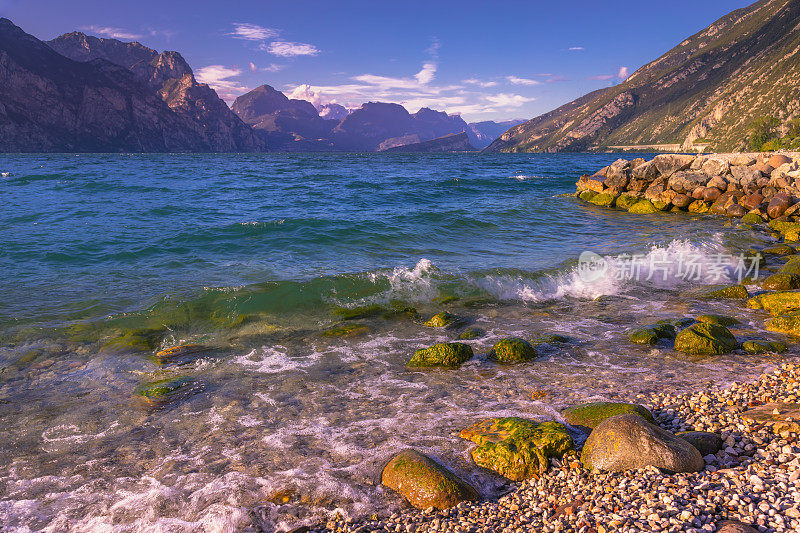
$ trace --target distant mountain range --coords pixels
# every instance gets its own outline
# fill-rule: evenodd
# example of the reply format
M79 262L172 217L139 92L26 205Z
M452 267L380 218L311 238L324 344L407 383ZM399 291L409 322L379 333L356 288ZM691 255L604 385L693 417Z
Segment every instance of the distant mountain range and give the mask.
M735 10L684 41L654 61L644 66L619 85L591 93L552 111L510 129L493 142L487 150L499 152L604 150L622 146L630 147L675 144L686 150L702 143L717 151L746 150L753 123L765 118L776 121L780 132L789 129L789 122L800 114L800 5L797 0L761 0L746 8Z
M135 42L98 38L79 32L69 33L47 42L40 41L5 19L0 17L0 152L170 152L343 151L382 151L408 146L410 151L474 150L486 147L493 138L513 124L488 122L468 124L459 116L424 108L413 114L398 104L370 102L353 111L333 103L316 107L308 101L291 99L266 84L236 99L231 109L209 86L198 82L184 58L175 51L158 52ZM425 143L442 137L442 142Z

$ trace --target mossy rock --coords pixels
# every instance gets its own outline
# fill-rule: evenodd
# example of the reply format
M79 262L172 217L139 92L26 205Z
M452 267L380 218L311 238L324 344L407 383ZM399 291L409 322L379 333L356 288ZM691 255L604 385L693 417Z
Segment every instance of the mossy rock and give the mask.
M258 315L249 313L240 313L235 311L223 310L217 310L210 315L209 319L212 324L219 328L231 330L243 327L258 320Z
M584 201L589 202L596 196L599 194L596 191L586 190L582 192L581 192L579 196L580 199Z
M616 198L614 195L607 193L601 193L596 195L589 200L588 201L593 204L604 207L611 207L614 205Z
M408 307L396 306L398 307L393 307L381 314L383 319L390 320L405 319L415 321L419 319L419 314L416 308L412 307Z
M800 275L792 273L783 272L779 272L766 278L762 283L762 288L766 290L779 291L787 291L800 289Z
M760 224L764 222L763 218L759 215L755 213L747 213L742 218L742 222L746 224Z
M97 324L89 323L76 323L68 326L63 330L70 341L77 342L93 342L97 341L102 331Z
M645 407L638 404L619 402L596 402L592 403L574 406L564 410L562 414L567 422L571 425L579 428L588 433L593 429L601 422L607 418L621 414L635 414L640 416L652 423L655 423L652 413Z
M628 209L629 213L636 214L652 214L660 211L655 207L653 203L648 200L642 200L632 205Z
M654 208L659 211L665 211L670 207L671 203L657 200L655 200L651 202Z
M323 331L322 335L326 337L339 338L350 338L363 336L369 334L371 330L368 326L361 324L346 324Z
M473 357L474 353L470 345L462 343L442 343L423 349L417 350L406 366L413 368L430 368L435 367L456 368Z
M674 339L676 335L676 330L674 326L670 324L658 324L632 330L628 334L629 340L633 343L647 345L654 345L660 340L664 339L669 340Z
M121 335L107 342L102 348L103 351L152 351L158 344L164 336L164 329L134 329L126 331Z
M726 287L711 291L703 295L703 298L712 299L748 299L750 296L745 286L741 285L733 285Z
M692 213L699 214L704 214L709 212L711 208L711 204L700 200L698 200L691 203L688 207L688 211Z
M794 222L775 220L769 222L769 227L774 230L781 234L797 234L800 230L800 223Z
M688 317L684 317L680 318L674 319L669 319L659 320L656 324L669 324L673 326L677 329L681 329L689 326L695 323L696 321L695 319Z
M570 342L570 338L562 335L556 334L550 334L537 337L531 341L532 346L537 346L545 344L566 344Z
M780 269L781 273L793 274L800 275L800 256L795 255L790 258Z
M454 327L465 322L463 318L445 311L436 314L423 324L427 327L438 328Z
M762 249L761 253L765 255L782 256L792 255L796 253L795 249L790 246L783 244L778 245Z
M134 393L150 406L156 407L160 407L170 402L185 398L201 391L203 387L201 383L190 377L183 376L167 379L165 379L141 385L136 388Z
M641 199L631 195L626 194L622 194L617 198L616 203L616 207L623 209L628 210L634 205L640 201Z
M500 363L523 363L535 359L537 355L536 349L528 342L522 339L514 337L510 337L501 340L494 345L489 354L490 359Z
M739 324L739 321L735 318L722 315L710 314L706 314L697 317L697 322L718 325L727 327Z
M463 501L473 501L478 499L478 494L476 490L432 459L414 450L405 450L391 459L384 469L381 476L381 484L401 494L410 504L419 509L433 508L439 510L449 509Z
M778 353L778 354L786 352L788 348L786 344L775 341L747 341L742 344L742 347L746 353L753 354L774 353Z
M373 317L380 316L389 311L390 309L382 305L375 304L375 305L364 306L352 308L347 308L341 307L333 309L333 315L344 320L354 320Z
M794 291L783 291L759 295L748 300L747 307L753 309L761 309L766 311L775 316L781 315L800 310L800 292Z
M564 425L556 422L539 422L517 417L505 417L485 420L461 431L460 437L474 442L477 446L472 452L472 458L478 466L491 470L513 481L521 481L533 477L546 471L549 465L548 457L559 457L575 447L573 441Z
M486 335L486 331L480 328L471 327L466 329L458 335L457 340L473 340L484 337Z
M798 337L800 337L800 313L792 313L785 315L776 317L766 321L766 329L770 331L781 333Z
M697 323L679 332L676 337L675 344L675 350L692 355L721 355L735 350L738 344L736 339L730 331L725 327L720 325L707 323Z
M459 297L451 295L444 295L446 296L441 296L433 299L433 302L441 305L445 305L453 303L460 301Z
M211 348L207 346L199 344L184 344L160 350L154 354L153 359L162 364L170 363L187 357L192 356L209 351Z

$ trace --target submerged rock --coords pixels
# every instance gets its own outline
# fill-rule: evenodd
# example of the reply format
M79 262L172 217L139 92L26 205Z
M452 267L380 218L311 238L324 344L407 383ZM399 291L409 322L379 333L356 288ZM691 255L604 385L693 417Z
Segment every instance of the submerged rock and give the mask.
M451 313L445 311L436 314L423 324L428 327L438 328L451 327L455 326L464 322L464 319Z
M150 407L162 407L169 403L188 397L201 391L203 387L201 383L190 377L182 376L173 378L156 381L138 386L134 392L141 399Z
M172 362L178 359L208 351L212 348L198 344L184 344L177 346L171 347L157 352L154 356L155 359L162 364Z
M720 325L707 323L699 323L688 327L677 334L675 342L675 350L693 355L719 355L731 352L737 347L737 340L729 330L725 327Z
M486 331L480 328L472 327L464 330L457 338L459 340L472 340L480 338L486 336Z
M520 363L529 361L537 357L536 349L528 342L520 338L512 337L503 339L495 344L489 354L489 358L500 363Z
M338 317L344 320L353 320L372 317L379 316L388 311L388 308L384 306L375 304L373 305L351 308L344 308L342 307L334 309L333 314Z
M623 209L628 210L634 205L640 201L640 198L632 195L626 194L621 194L616 200L616 207Z
M675 338L676 334L676 330L674 326L670 324L656 324L633 330L628 333L628 337L630 341L637 344L654 345L660 340L665 339L670 340Z
M616 402L596 402L592 403L574 406L564 410L562 414L567 422L571 425L580 428L588 433L593 429L601 422L607 418L622 414L634 414L642 417L649 422L655 422L652 414L647 408L639 404Z
M676 436L634 414L623 414L604 419L590 434L582 450L581 461L588 470L602 470L614 472L652 467L658 468L669 473L701 471L705 465L699 451L687 441Z
M417 368L443 367L448 368L456 368L473 357L474 354L471 346L463 343L442 343L423 349L417 350L411 359L407 364L408 367Z
M516 417L486 419L460 432L460 437L471 441L479 445L472 452L472 457L477 465L495 472L513 481L521 481L545 472L549 465L548 457L559 457L575 446L564 424L554 422L540 422Z
M557 334L549 334L551 335L546 335L535 338L531 343L534 346L545 344L565 344L570 342L569 338L565 336Z
M102 348L103 351L153 351L162 338L165 330L153 328L143 328L141 329L133 329L125 331L123 334L107 342Z
M677 433L676 436L685 440L695 447L703 457L715 454L723 448L723 440L718 434L700 431L687 431Z
M788 347L783 343L775 341L747 341L742 344L742 347L746 353L754 354L771 353L783 353L787 351Z
M343 338L357 337L369 334L371 330L368 326L361 324L348 324L336 327L323 331L322 335L326 337L345 337Z
M463 501L473 501L478 499L478 494L474 488L438 463L432 459L414 450L406 450L393 457L383 470L381 477L381 484L399 493L415 507L421 509L426 509L432 507L438 510L448 509Z

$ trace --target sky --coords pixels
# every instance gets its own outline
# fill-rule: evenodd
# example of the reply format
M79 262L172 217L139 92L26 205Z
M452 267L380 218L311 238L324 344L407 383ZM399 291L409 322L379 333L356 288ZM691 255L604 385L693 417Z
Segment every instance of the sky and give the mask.
M291 96L306 99L318 105L332 102L355 108L367 101L396 102L415 113L421 106L463 115L468 122L536 117L593 90L619 83L633 72L725 14L752 2L732 0L674 0L667 2L581 0L425 1L294 1L250 0L225 2L69 0L0 0L0 14L43 41L77 29L96 36L138 41L157 50L177 50L187 59L198 79L214 87L229 104L238 96L265 83Z

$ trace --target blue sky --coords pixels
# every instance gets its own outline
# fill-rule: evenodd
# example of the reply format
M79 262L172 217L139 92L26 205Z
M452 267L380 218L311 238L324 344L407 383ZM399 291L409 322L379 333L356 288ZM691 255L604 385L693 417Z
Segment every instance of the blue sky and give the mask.
M614 84L721 16L751 2L731 0L674 0L668 2L615 1L514 1L493 2L451 1L267 1L197 2L140 0L136 2L89 1L0 0L0 13L40 39L49 39L76 29L99 36L136 40L158 50L177 50L187 59L198 77L212 85L230 103L235 96L265 83L283 91L318 103L335 102L354 108L366 101L389 101L404 104L412 113L422 106L461 114L469 121L535 117L590 91Z

